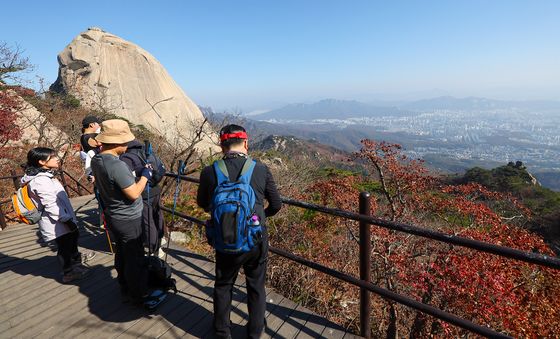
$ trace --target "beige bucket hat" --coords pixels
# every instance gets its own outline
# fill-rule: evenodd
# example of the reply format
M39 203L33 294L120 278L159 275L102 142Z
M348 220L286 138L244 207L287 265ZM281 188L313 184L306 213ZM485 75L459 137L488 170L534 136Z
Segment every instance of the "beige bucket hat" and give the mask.
M102 122L101 127L101 132L94 139L100 142L107 144L124 144L129 142L135 139L135 137L130 130L128 123L126 121L119 119L110 119Z

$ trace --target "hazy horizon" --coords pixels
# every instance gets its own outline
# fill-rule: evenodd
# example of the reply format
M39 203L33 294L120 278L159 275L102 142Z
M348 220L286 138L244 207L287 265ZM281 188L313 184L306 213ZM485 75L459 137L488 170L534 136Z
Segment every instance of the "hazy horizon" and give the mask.
M22 10L13 10L0 21L0 41L20 46L36 67L31 76L43 77L48 85L57 78L57 54L80 33L94 25L138 45L156 57L195 103L218 110L239 110L247 113L299 102L312 102L327 98L363 101L409 101L447 95L457 97L481 97L504 100L560 100L560 46L557 42L560 32L560 2L486 1L451 2L445 1L373 3L368 1L339 2L333 1L285 1L276 3L252 1L223 2L165 1L154 3L103 0L87 6L64 0L54 5L38 1Z

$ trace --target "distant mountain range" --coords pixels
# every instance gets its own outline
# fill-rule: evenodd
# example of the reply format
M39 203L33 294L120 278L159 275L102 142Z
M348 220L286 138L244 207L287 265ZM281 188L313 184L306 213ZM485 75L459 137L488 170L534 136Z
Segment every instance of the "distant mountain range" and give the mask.
M533 100L529 101L511 101L497 100L477 97L457 98L449 96L443 96L435 98L402 103L395 106L381 106L373 104L369 104L353 100L346 100L326 99L310 104L301 103L289 105L262 113L253 115L251 118L258 120L275 121L308 121L320 119L342 119L366 117L397 116L412 116L421 112L444 109L462 111L483 111L499 109L514 109L526 111L560 111L560 101Z
M292 156L298 156L302 153L336 154L340 152L326 148L317 151L319 143L333 147L346 152L354 152L360 149L362 139L382 140L400 144L415 157L423 157L432 168L445 172L460 173L469 168L476 166L488 168L503 165L504 161L495 161L487 155L501 150L514 149L519 151L519 156L527 165L544 186L560 191L559 171L552 165L559 146L543 144L542 148L524 133L496 130L491 134L483 136L485 156L478 156L482 147L470 139L436 137L397 129L393 130L365 123L345 124L338 121L317 121L317 119L345 119L349 116L362 117L366 114L404 114L417 115L424 110L446 109L460 111L480 111L484 116L486 111L504 108L503 112L507 118L510 112L506 108L515 108L521 113L515 116L543 119L557 122L560 111L560 102L550 101L503 101L480 98L464 98L440 97L432 99L413 102L385 109L379 106L369 105L355 101L323 100L313 104L303 104L289 105L277 110L249 117L239 115L231 116L213 113L210 108L201 108L206 117L218 127L228 123L237 123L243 125L250 134L252 145L266 150L272 139L268 138L264 143L258 144L271 135L280 136L292 136L309 142L303 146L299 142L293 143L291 139L284 140L283 144L295 146L287 149L298 149ZM354 109L344 109L345 113L335 114L336 110L342 110L346 105ZM466 157L459 154L472 154ZM406 120L399 117L396 121ZM321 156L324 160L329 157Z
M260 114L252 116L253 119L262 120L304 120L327 119L343 119L359 117L392 116L402 116L413 115L413 112L393 107L380 107L352 100L344 100L326 99L310 104L292 104Z

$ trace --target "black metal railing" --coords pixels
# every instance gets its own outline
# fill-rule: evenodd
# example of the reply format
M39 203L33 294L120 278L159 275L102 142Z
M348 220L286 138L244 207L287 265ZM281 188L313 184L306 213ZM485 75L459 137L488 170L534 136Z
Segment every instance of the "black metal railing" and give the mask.
M369 339L371 334L370 315L370 303L369 292L375 293L385 298L407 306L457 326L486 337L500 337L507 338L507 335L477 324L426 304L371 284L369 279L371 263L370 252L370 227L373 225L410 234L505 257L560 270L560 258L523 251L435 231L417 226L395 222L370 216L370 193L362 192L359 197L359 213L326 207L282 197L282 202L285 204L332 215L360 222L360 279L351 276L300 257L281 249L269 247L271 252L356 286L360 288L360 334ZM167 172L166 176L200 184L199 179ZM205 221L196 218L183 213L175 212L176 215L199 225L204 225ZM165 207L163 209L168 212L173 212L173 210Z

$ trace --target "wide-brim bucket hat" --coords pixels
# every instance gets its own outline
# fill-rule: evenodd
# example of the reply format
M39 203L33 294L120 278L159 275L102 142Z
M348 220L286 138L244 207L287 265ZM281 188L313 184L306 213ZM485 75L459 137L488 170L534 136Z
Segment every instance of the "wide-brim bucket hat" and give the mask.
M135 137L130 130L128 123L126 121L119 119L111 119L102 122L101 127L101 132L94 139L100 142L107 144L125 144L135 139Z

